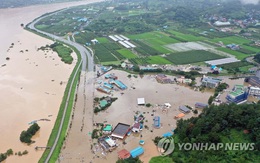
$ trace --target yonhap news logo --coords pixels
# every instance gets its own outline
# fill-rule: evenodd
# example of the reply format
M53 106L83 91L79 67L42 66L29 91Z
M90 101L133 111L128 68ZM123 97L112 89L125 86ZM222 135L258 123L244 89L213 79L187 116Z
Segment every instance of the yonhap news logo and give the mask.
M229 151L227 150L233 151L231 150L238 151L251 151L256 149L255 147L255 143L174 143L174 139L173 137L169 137L167 138L163 138L158 142L157 147L158 150L161 155L164 156L171 154L174 151L175 147L179 150L187 151L194 150L206 151L209 150L222 150Z

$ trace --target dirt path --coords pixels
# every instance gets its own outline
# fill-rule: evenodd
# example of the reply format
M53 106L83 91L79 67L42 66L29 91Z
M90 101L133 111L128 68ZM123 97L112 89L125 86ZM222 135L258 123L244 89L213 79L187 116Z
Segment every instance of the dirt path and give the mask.
M88 156L91 151L91 136L93 120L93 113L94 79L94 72L87 72L89 73L82 72L80 79L80 83L78 88L77 99L75 107L73 111L72 116L71 126L68 132L68 135L64 143L64 145L59 158L59 162L69 163L74 162L90 162L92 158Z

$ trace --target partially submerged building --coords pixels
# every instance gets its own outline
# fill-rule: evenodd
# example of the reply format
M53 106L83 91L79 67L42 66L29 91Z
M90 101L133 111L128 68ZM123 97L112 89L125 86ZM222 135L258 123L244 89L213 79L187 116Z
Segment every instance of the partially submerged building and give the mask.
M123 160L129 158L131 156L130 152L125 149L121 149L123 150L118 151L118 158Z
M145 99L143 98L138 98L137 100L137 104L140 105L145 105Z
M124 139L126 135L129 131L130 129L130 125L121 123L118 123L117 125L112 132L111 136L115 138Z
M97 90L104 93L109 94L111 93L111 90L107 88L101 86L97 88Z
M111 84L114 84L119 88L122 90L128 89L127 88L127 86L125 84L118 80L114 80L113 79L109 80L110 85Z
M102 130L103 135L104 134L108 134L107 135L112 133L112 125L108 124L105 124Z
M130 151L131 156L134 158L138 157L139 156L144 153L144 148L140 146Z
M260 88L259 87L255 87L251 86L250 85L248 94L252 96L260 96Z
M153 120L154 122L153 126L155 127L153 128L160 128L161 127L160 118L159 116L155 116Z
M260 70L258 71L257 71L255 76L252 76L245 79L246 83L247 82L251 85L256 87L260 87Z
M98 138L98 142L105 151L111 151L117 147L118 146L113 139L112 140L109 136L105 136L105 137Z
M179 110L184 113L185 113L185 114L190 112L190 109L187 107L183 105L181 106L179 106Z
M170 79L164 74L159 74L155 76L157 77L156 78L157 82L165 84L172 83L174 82Z
M209 87L210 88L214 88L218 86L221 81L221 79L217 78L210 77L206 76L204 76L201 81L202 82L202 86Z
M208 104L203 103L199 102L196 102L195 104L195 108L198 108L203 109L209 106L208 105Z
M236 104L243 102L247 100L248 96L248 92L247 88L242 85L235 85L231 92L226 96L227 101L230 103L238 103Z
M140 132L142 129L142 124L138 122L135 122L132 127L132 131L136 133Z

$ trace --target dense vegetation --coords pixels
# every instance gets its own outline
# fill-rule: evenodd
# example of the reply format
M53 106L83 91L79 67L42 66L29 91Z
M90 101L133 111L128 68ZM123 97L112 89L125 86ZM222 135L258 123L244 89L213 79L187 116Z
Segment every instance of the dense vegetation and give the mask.
M234 104L230 105L211 106L203 110L201 114L197 117L194 117L187 120L182 120L177 121L176 135L174 136L175 142L182 143L188 142L191 143L255 143L255 150L251 151L236 150L228 151L223 150L225 149L215 150L210 150L206 151L194 150L187 151L183 150L179 150L178 146L175 146L175 150L169 157L176 162L259 162L260 160L259 156L260 142L260 128L258 127L260 124L260 115L259 104L241 105L237 105ZM160 157L152 159L151 163L155 163Z
M58 53L58 56L62 59L60 60L68 64L71 64L73 60L73 57L71 56L72 50L68 47L67 47L60 43L56 42L55 43L50 45L50 48L54 51Z
M7 159L8 156L13 155L13 150L12 149L8 149L5 153L0 153L0 162L5 161L3 160Z
M22 131L22 133L20 135L20 141L28 144L33 143L33 141L31 139L34 134L35 136L35 134L40 128L38 124L36 123L34 123L34 124L30 126L27 130L28 131Z
M128 158L124 160L119 160L115 163L142 163L142 162L139 158L139 157L134 158L130 157L131 158Z
M254 56L254 60L259 63L260 63L260 53L259 53Z

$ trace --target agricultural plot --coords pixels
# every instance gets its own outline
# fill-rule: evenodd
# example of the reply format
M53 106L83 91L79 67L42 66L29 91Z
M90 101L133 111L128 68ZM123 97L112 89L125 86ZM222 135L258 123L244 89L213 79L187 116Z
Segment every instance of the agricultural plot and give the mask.
M217 54L202 50L191 50L193 51L182 52L174 53L166 56L167 59L171 62L177 64L185 64L201 62L206 61L218 59L224 58L223 56L217 55Z
M196 36L193 36L195 35L181 33L176 31L171 30L167 32L171 33L174 37L174 38L179 39L184 41L188 41L186 42L191 41L189 42L196 41L205 40L205 37L199 36L200 37Z
M144 56L157 55L162 54L155 49L149 46L141 41L137 40L134 40L134 42L139 46L134 49L140 54Z
M249 42L251 41L244 38L236 36L231 36L229 37L217 38L210 40L213 42L217 42L215 43L222 41L220 42L224 42L222 43L226 45L228 44L232 44L232 43L240 45L245 43L249 44L247 43L251 43Z
M91 43L91 40L95 38L97 36L93 33L91 32L87 32L81 33L83 32L79 33L78 33L74 35L75 41L81 44L85 45L87 43Z
M260 49L256 47L252 47L247 45L241 45L242 49L244 49L252 52L249 54L254 54L260 52Z
M239 61L241 62L236 62L230 63L219 65L218 66L223 68L227 70L228 69L234 69L246 66L247 66L251 65L247 62L243 62Z
M166 47L175 51L180 52L188 51L193 50L206 50L216 48L212 46L203 42L187 42L185 43L180 43L170 44L166 45Z
M173 64L171 62L163 57L159 56L152 56L148 57L147 63L152 64Z
M127 49L121 49L116 51L118 52L123 56L126 58L131 59L132 58L136 58L137 56L129 50Z
M230 54L234 56L238 59L241 60L249 56L249 55L243 53L233 50L227 48L219 47L221 48L216 48L216 49Z
M134 40L138 40L143 42L147 45L150 46L156 50L161 53L171 53L171 51L165 48L164 45L172 43L175 43L180 42L170 37L164 33L160 32L149 32L145 33L136 35L132 35L128 36L130 38Z
M100 43L109 43L110 42L107 38L103 37L100 37L96 38L99 42Z
M112 55L110 51L107 50L109 49L106 49L103 45L99 44L95 44L97 45L93 45L92 47L94 50L95 54L98 58L100 62L106 62L113 61L117 61L117 59Z

